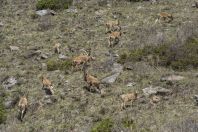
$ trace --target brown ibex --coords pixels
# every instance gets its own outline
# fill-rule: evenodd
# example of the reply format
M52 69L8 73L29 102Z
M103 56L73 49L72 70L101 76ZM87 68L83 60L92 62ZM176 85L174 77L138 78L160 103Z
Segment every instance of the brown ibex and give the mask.
M116 21L107 21L106 26L106 33L113 31L120 31L121 30L120 21L118 20L114 20Z
M20 116L19 114L20 117L19 116L20 119L22 121L24 117L27 110L28 104L28 102L26 96L24 96L20 97L20 99L18 105L20 113Z
M90 49L89 55L85 50L86 55L81 54L81 55L74 57L72 60L74 66L77 67L82 64L84 65L86 63L90 61L95 60L95 57L92 57L90 54L91 54L91 50Z
M87 69L88 65L86 63L83 65L84 79L84 81L90 86L88 86L90 91L91 91L93 86L94 88L97 92L101 93L100 86L100 81L95 77L89 74L88 75Z
M126 108L126 103L129 102L133 103L137 98L137 94L139 93L136 92L131 92L133 93L129 93L120 95L121 101L122 99L121 110Z
M109 46L110 47L114 46L114 44L112 44L112 42L115 43L115 40L117 44L120 40L120 38L122 34L120 31L115 31L110 33L108 38Z
M52 96L54 93L53 89L52 82L43 75L42 74L41 79L43 85L42 89L47 90L49 91Z
M54 52L58 54L60 54L60 48L61 44L60 43L56 43L53 48L54 48Z
M164 22L168 22L168 23L172 21L173 21L173 15L165 12L162 12L157 15L158 17L155 23L160 20L163 20Z

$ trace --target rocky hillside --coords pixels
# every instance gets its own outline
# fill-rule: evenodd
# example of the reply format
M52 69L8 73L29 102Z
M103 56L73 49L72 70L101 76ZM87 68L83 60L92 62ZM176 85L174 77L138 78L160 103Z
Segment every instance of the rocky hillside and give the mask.
M0 131L5 132L87 132L180 132L198 132L198 126L198 30L198 7L194 1L188 0L175 0L139 1L135 2L131 1L107 0L75 0L67 4L58 3L58 6L53 6L58 0L50 0L56 2L50 5L51 10L40 11L50 4L43 0L3 0L0 4ZM86 53L90 53L95 59L88 62L88 73L92 75L100 81L100 86L101 92L96 91L94 85L90 91L89 85L84 79L83 66L75 67L72 61L74 57ZM108 40L109 33L106 32L106 24L108 20L120 20L121 31L122 35L119 38L119 42L115 43L112 47L109 47ZM19 118L20 111L18 106L19 98L24 95L27 97L28 103L27 110L22 121ZM48 90L44 90L41 78L42 75L46 76L52 83L54 94L49 94ZM167 21L168 18L159 17L159 12L165 12L173 15L173 20ZM130 102L130 97L123 103L122 96L132 92L133 98ZM54 53L54 45L60 43L60 53ZM126 107L122 107L125 103Z

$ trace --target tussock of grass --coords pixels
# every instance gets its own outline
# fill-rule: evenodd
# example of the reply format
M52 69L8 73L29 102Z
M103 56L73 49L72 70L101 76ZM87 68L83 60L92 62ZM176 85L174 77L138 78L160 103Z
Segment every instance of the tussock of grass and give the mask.
M36 5L37 10L46 9L51 9L55 10L60 9L67 9L69 6L70 5L72 4L73 0L39 0Z
M67 70L71 68L72 66L72 61L70 60L64 61L60 60L56 60L53 59L49 60L48 59L47 65L47 69L48 71L61 70Z
M167 44L155 46L145 46L145 47L141 49L137 49L133 50L128 53L124 53L120 55L119 62L120 63L125 63L131 61L136 62L144 60L148 55L159 56L159 65L167 67L170 67L176 70L187 70L189 67L196 68L198 67L198 40L196 39L189 39L186 44L180 45L173 45Z
M1 100L0 101L0 124L4 123L6 119L6 112L3 104Z
M105 119L99 122L92 128L91 132L111 132L111 128L113 127L113 122L110 118L106 118L108 119Z

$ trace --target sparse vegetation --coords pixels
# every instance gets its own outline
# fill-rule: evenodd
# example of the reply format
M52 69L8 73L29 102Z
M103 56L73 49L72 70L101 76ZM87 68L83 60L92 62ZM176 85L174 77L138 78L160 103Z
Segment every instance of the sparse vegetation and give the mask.
M0 100L0 124L4 123L6 119L6 111L2 102L2 100Z
M108 118L107 118L105 119L104 119L101 121L97 123L96 124L92 129L91 132L111 132L111 128L113 127L113 123L112 119Z
M66 9L72 4L73 0L38 0L37 4L36 5L37 10L46 9L51 9L55 10L60 9Z
M197 68L198 66L198 59L197 55L198 51L198 40L196 39L189 39L186 44L182 45L173 45L167 44L156 46L145 46L145 47L141 49L137 49L133 50L128 53L125 53L121 54L119 59L118 62L123 63L130 61L136 62L141 61L143 61L146 56L151 55L155 56L159 56L159 63L161 66L170 67L176 70L185 70L189 68L187 67Z
M20 0L3 1L0 4L0 86L3 92L0 91L0 97L4 99L0 107L0 116L2 120L0 126L0 131L4 132L21 131L44 131L49 132L53 131L100 132L118 131L129 132L134 132L184 131L193 132L197 130L198 115L197 110L198 106L193 97L198 93L197 87L198 83L197 53L198 17L197 9L191 7L192 1L182 0L158 0L151 5L151 0L143 0L140 2L128 2L131 0L75 0L70 7L66 11L63 3L57 5L57 3L68 1L64 0ZM94 90L94 86L89 87L90 83L85 81L83 77L83 65L88 59L76 61L80 65L75 65L74 58L87 53L91 57L95 57L95 61L88 61L89 68L87 72L100 81L100 94ZM112 31L117 31L121 30L122 36L118 38L120 42L111 47L108 47L108 34L106 30L106 21L119 20L121 29L114 27ZM151 98L154 96L147 97L144 89L151 86L156 87L161 87L173 91L166 95L157 93L161 100L157 103L153 104ZM22 123L17 117L20 113L18 107L19 98L27 91L28 109ZM121 110L122 100L119 95L133 92L138 90L138 98L133 102L127 102L125 109ZM174 20L168 23L162 21L156 22L159 12L167 12L173 15ZM41 75L45 75L51 82L50 89L42 88ZM37 15L39 9L53 9L56 13L51 12L43 16ZM60 49L54 49L53 46L58 43L61 43ZM10 50L10 46L16 46L19 50ZM157 64L152 60L159 60ZM120 64L116 63L119 57ZM106 83L105 79L110 81ZM113 83L108 84L112 80Z
M69 70L70 69L72 65L72 61L70 60L65 61L52 59L50 60L48 60L47 63L47 69L48 71L61 70Z
M125 118L122 120L122 122L123 126L129 128L130 127L135 128L135 124L133 120L128 118L129 117Z

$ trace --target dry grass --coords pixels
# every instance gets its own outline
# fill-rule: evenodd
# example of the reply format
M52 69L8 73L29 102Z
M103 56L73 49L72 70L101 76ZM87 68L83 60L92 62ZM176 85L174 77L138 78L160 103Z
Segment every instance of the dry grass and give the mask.
M184 0L176 0L160 1L157 5L152 5L148 2L133 2L129 3L123 2L115 2L111 7L95 4L97 1L92 0L83 2L79 4L77 13L70 13L66 11L57 11L57 15L53 16L40 17L32 19L31 15L36 9L36 2L31 0L26 1L16 0L10 0L5 2L0 10L0 19L5 25L0 28L3 39L0 40L0 78L5 76L14 76L25 81L19 85L14 86L12 90L6 91L0 87L0 89L6 92L7 97L12 97L17 93L28 91L30 93L28 99L31 105L40 100L44 105L41 110L34 113L28 112L24 119L23 123L17 120L16 115L18 114L17 107L7 110L8 114L6 124L0 126L0 130L5 131L68 131L91 131L91 128L100 123L101 120L109 118L113 121L112 131L159 131L168 124L175 122L170 128L172 130L179 126L183 126L185 129L189 127L183 120L197 112L197 107L195 106L191 97L198 92L197 87L197 79L193 75L197 70L193 69L183 72L175 72L174 70L161 67L155 68L144 62L132 63L133 70L124 70L115 83L108 87L102 86L107 93L102 99L99 94L91 93L82 87L87 86L83 79L83 73L79 71L67 74L58 70L52 71L42 68L42 63L46 63L50 58L57 57L53 52L53 46L56 42L61 43L63 54L70 57L78 55L81 48L88 49L90 46L93 50L92 55L97 57L97 60L91 64L90 73L97 75L97 78L102 78L109 74L108 70L101 69L101 65L110 58L106 55L109 50L107 37L104 24L108 19L118 18L121 22L122 30L124 33L120 40L120 44L112 48L114 52L120 54L138 48L142 48L149 45L156 45L168 43L183 45L189 37L197 35L197 20L198 16L196 8L191 8L191 3ZM173 90L174 93L163 100L155 107L150 106L149 101L146 97L142 98L143 102L139 100L122 112L119 109L121 101L119 95L136 90L143 94L140 90L151 85L160 86ZM53 97L56 101L50 105L46 103L45 93L41 90L42 86L38 77L39 74L46 74L53 81L55 94ZM36 57L26 59L22 56L35 47L41 47L38 49L45 53L49 53L49 59L43 60ZM156 14L162 11L173 13L174 20L170 23L154 23L156 19ZM160 76L175 73L185 76L184 81L169 83L160 81ZM18 46L20 51L12 52L7 48L11 45ZM196 130L196 124L197 118L193 119L192 127ZM136 85L129 87L125 86L130 82L134 82Z

